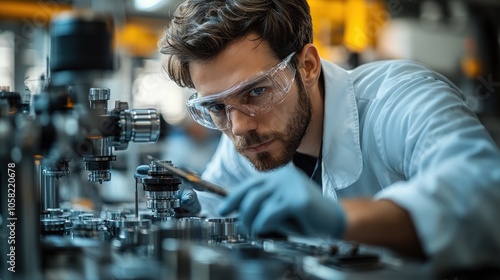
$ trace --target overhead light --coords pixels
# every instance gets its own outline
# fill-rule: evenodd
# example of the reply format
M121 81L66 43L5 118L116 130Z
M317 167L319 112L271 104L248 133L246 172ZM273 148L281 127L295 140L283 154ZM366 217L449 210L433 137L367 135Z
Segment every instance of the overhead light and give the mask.
M136 10L143 11L152 11L156 10L169 2L168 0L134 0L134 7Z

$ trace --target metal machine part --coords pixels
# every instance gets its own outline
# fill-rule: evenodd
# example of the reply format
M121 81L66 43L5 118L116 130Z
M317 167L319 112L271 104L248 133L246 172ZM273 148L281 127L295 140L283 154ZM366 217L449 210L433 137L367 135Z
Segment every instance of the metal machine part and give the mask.
M153 216L155 219L164 220L175 216L174 208L180 208L180 201L178 197L179 189L179 185L181 184L181 180L173 176L171 172L164 167L159 165L157 161L152 161L150 165L147 177L142 177L140 181L145 192L147 208L152 210ZM161 161L162 164L168 164L172 165L171 161Z
M125 102L116 101L115 106L114 113L119 116L119 123L120 131L119 138L114 140L119 143L116 144L117 148L123 149L122 146L130 141L137 142L154 142L158 140L159 134L159 115L155 109L136 109L128 110L128 104Z
M148 219L136 219L135 217L125 216L119 216L111 215L110 219L106 219L106 223L108 231L109 231L112 238L116 238L120 237L120 233L124 231L132 230L145 229L151 229L152 221ZM126 241L125 244L131 244L131 241Z
M45 210L45 214L41 214L40 227L41 236L58 235L62 236L67 233L71 226L69 218L69 214L65 215L63 210L59 208L50 208Z
M68 161L64 160L60 160L56 162L50 162L42 159L41 176L41 182L39 194L40 194L40 209L42 212L50 208L59 208L59 199L57 181L63 176L69 174L69 166Z
M184 217L178 219L177 224L177 238L184 240L189 240L193 242L202 242L208 239L208 229L207 224L205 220L199 217Z
M101 131L97 130L98 133L87 136L87 140L91 148L91 150L89 154L84 155L85 169L89 171L88 178L89 181L102 183L104 181L111 181L111 161L115 161L117 157L112 154L112 137L104 135ZM107 103L110 98L110 91L106 88L91 88L89 91L89 104L91 112L96 116L102 116L108 113Z
M214 242L224 242L233 243L245 241L247 237L243 233L239 231L238 226L238 218L214 218L207 220L209 229L209 235L210 239Z
M89 171L88 178L89 181L102 183L102 182L111 180L111 161L116 161L116 156L112 154L112 141L109 137L95 136L90 136L86 138L92 147L90 155L84 155L85 169Z
M103 220L99 218L94 218L93 214L82 214L78 216L78 220L74 220L72 224L72 234L73 238L86 238L100 240L105 241L109 240L109 233L108 233Z
M113 21L107 16L103 15L81 10L62 13L53 19L50 26L51 46L50 55L51 83L55 85L65 85L72 84L76 81L81 82L87 82L100 75L105 71L113 70L114 66L114 59L112 43L113 39Z
M114 109L108 113L108 102L110 98L110 90L107 88L90 88L89 93L89 104L91 113L95 116L98 121L97 129L92 133L86 137L87 143L90 148L88 153L84 155L85 167L89 172L88 177L88 181L102 183L102 182L111 180L111 162L116 160L116 156L113 153L113 148L117 150L123 150L127 148L130 141L137 142L156 142L159 137L160 128L159 123L159 116L156 110L152 109L145 109L129 110L126 102L116 101Z

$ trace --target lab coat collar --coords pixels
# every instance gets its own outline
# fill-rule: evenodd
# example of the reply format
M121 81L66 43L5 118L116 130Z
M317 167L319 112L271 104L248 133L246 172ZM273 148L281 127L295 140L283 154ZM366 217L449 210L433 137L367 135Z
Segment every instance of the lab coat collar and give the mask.
M344 69L328 61L322 60L322 71L324 76L325 86L325 96L323 130L322 165L322 171L323 195L336 199L335 189L342 189L356 182L359 178L363 168L362 157L360 145L358 109L352 80L348 72Z

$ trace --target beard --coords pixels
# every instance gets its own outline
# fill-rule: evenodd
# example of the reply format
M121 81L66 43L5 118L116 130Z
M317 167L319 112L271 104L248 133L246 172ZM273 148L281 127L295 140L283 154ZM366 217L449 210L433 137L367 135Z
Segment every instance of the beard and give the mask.
M262 172L272 170L284 166L293 160L294 155L307 131L312 115L312 107L310 98L301 80L300 74L297 75L298 100L293 111L283 120L285 127L283 131L273 131L263 134L259 134L254 131L250 131L235 144L237 151L251 162L255 169ZM250 155L244 154L244 148L256 144L267 142L272 139L282 144L282 149L277 151L273 155L270 150Z

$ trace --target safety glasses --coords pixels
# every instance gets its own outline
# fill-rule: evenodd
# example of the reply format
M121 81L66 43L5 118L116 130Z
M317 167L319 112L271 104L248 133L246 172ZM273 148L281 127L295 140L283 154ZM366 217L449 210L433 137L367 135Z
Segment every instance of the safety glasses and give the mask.
M193 94L187 102L187 108L194 120L201 125L211 129L224 130L231 128L230 113L230 109L236 109L252 117L268 112L284 100L292 85L295 77L296 69L290 65L291 59L296 52L292 52L282 61L268 70L262 72L255 77L222 92L199 98L197 93Z

